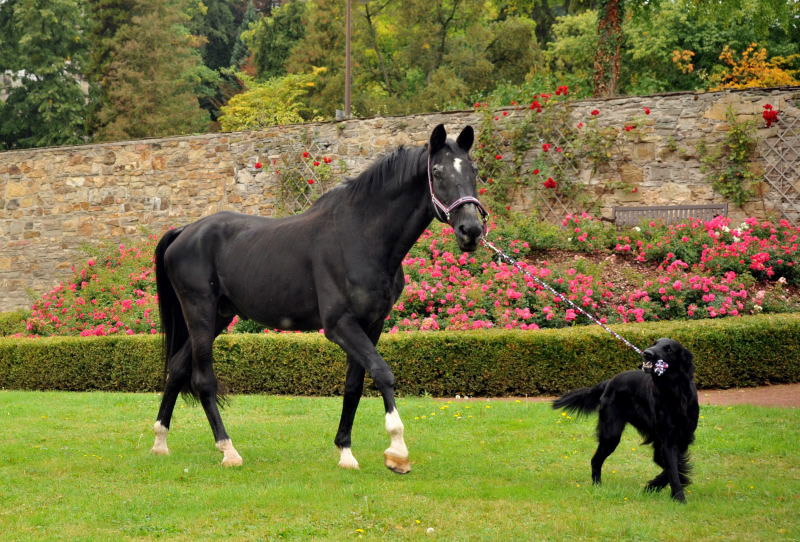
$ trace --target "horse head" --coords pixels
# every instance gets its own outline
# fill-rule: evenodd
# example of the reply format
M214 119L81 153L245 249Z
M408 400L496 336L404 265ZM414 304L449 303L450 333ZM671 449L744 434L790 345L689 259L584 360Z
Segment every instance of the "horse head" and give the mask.
M484 232L487 213L476 196L477 170L468 153L474 141L474 132L471 126L466 126L455 141L448 140L444 126L440 123L432 132L428 148L428 179L434 215L437 219L452 226L459 246L462 251L471 252L476 249L479 241Z

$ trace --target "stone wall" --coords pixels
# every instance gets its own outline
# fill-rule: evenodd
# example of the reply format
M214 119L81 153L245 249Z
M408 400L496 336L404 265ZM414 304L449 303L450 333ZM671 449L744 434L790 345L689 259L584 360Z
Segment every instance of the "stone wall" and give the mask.
M467 124L478 125L479 117L473 111L274 127L270 130L4 152L0 153L0 311L29 306L31 293L41 293L68 276L71 265L84 258L80 250L83 244L131 239L147 231L158 233L169 227L184 224L223 209L263 215L275 214L279 180L272 166L254 170L257 161L267 164L300 148L313 148L317 154L331 157L351 174L357 173L380 154L399 145L417 145L425 143L433 126L443 122L452 134ZM606 192L601 203L604 215L610 215L612 205L632 205L721 202L704 178L694 146L703 136L712 144L725 133L725 109L730 106L740 115L761 116L761 105L768 102L788 115L797 115L799 88L720 93L688 93L574 103L574 119L588 118L591 109L602 108L601 122L619 126L640 113L645 106L651 109L651 124L636 141L629 142L614 166L594 173L588 168L580 172L581 181L595 188L620 177L636 186L637 190ZM740 210L732 209L734 217L749 215L763 216L771 211L768 194ZM758 130L766 141L774 128ZM511 116L523 114L524 110L510 110Z

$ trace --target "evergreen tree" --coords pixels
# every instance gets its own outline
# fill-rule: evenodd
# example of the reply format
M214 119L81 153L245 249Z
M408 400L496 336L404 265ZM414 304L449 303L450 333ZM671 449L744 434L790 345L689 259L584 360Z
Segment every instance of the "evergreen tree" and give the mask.
M304 38L306 33L303 21L306 11L306 3L302 1L294 1L285 4L273 12L271 16L262 18L257 21L251 30L245 33L244 38L253 53L258 77L261 81L286 74L285 64L294 45Z
M82 39L85 17L78 0L7 0L0 5L0 73L11 79L11 87L5 90L8 94L4 103L0 100L0 149L81 143L85 140L84 120L87 100L81 81L81 72L86 54L86 42Z
M116 36L119 29L130 23L136 0L88 0L89 12L91 23L88 38L90 45L90 52L87 67L86 76L91 85L90 90L92 98L89 109L88 128L90 133L97 133L101 128L97 114L100 109L108 106L109 97L107 92L111 65Z
M98 116L101 126L98 137L105 140L125 139L183 134L203 130L208 124L208 114L199 106L196 88L202 84L202 62L197 48L198 40L189 33L186 26L189 22L190 0L137 0L130 24L120 27L115 36L109 73L104 85L108 96L108 103L103 104Z
M258 18L258 13L255 8L252 0L248 0L247 7L241 22L236 32L236 38L229 58L228 66L234 68L238 68L250 54L249 50L242 38L242 36Z

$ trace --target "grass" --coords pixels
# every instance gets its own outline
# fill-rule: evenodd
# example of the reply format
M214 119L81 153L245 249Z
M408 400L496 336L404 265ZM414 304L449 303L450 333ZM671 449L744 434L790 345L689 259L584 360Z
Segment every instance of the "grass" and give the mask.
M594 488L589 482L589 459L594 449L594 419L573 419L551 410L547 404L509 401L438 401L428 398L403 398L399 401L414 470L407 476L396 476L382 466L382 451L387 445L380 399L364 399L355 423L354 452L362 466L360 472L337 469L338 455L332 445L341 399L262 396L235 396L223 416L246 465L239 469L223 469L201 408L179 402L169 440L170 457L150 456L152 422L160 399L156 394L5 392L0 392L0 531L4 540L332 540L373 539L409 540L654 541L788 541L800 538L800 452L800 410L747 407L703 407L693 455L695 468L687 505L673 504L666 493L651 495L640 490L655 473L650 447L641 446L637 435L629 430L606 465L604 486Z

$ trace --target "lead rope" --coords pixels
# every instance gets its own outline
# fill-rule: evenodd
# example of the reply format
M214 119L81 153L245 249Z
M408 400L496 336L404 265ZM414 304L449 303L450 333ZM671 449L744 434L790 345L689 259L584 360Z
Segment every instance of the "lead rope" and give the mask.
M519 262L499 249L483 236L481 243L488 248L495 252L500 259L511 265L532 279L538 284L546 289L568 304L626 345L641 356L644 353L637 347L620 335L611 329L595 317L577 305L571 300L538 277L531 274L519 264Z

